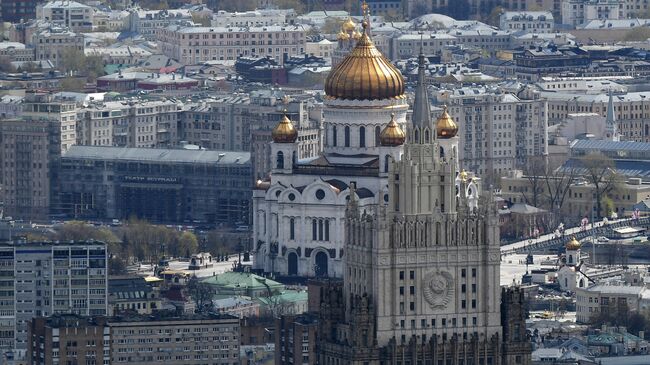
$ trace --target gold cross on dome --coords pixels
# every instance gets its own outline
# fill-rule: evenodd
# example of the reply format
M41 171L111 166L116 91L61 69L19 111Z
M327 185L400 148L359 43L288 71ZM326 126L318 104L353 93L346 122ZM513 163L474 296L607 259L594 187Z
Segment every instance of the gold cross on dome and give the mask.
M362 15L365 16L369 16L369 7L366 1L364 0L361 6L362 10Z

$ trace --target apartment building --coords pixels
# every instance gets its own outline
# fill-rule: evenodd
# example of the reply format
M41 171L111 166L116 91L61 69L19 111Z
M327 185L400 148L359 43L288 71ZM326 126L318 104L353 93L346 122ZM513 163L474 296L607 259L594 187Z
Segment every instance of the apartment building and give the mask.
M562 16L562 23L573 26L577 26L588 22L592 20L609 20L626 19L628 14L626 2L631 0L622 1L620 0L564 0L562 4L561 12Z
M85 364L106 365L110 364L110 333L104 317L86 317L74 314L58 314L48 317L37 317L29 322L29 339L27 355L27 363L31 365Z
M0 323L0 345L3 350L15 350L19 357L23 357L28 347L29 337L28 333L29 323L34 317L47 316L63 313L71 313L88 316L107 314L107 253L105 244L97 242L57 243L46 242L42 243L18 243L0 244L0 312L2 316Z
M78 144L90 146L156 147L172 147L179 143L177 126L180 119L181 109L175 101L169 100L159 100L128 99L121 101L92 102L80 111L79 122L77 126L78 136Z
M23 43L15 42L8 42L4 41L0 43L0 56L5 58L12 62L19 61L19 62L34 61L34 49L30 47L28 49Z
M293 315L283 316L275 320L275 346L276 350L275 365L293 364L314 365L318 363L316 352L318 325L318 317L313 314L306 313L299 315Z
M94 10L89 6L75 1L67 0L54 0L38 5L36 11L37 15L37 19L46 21L58 26L66 27L75 32L92 31Z
M35 120L49 120L57 122L60 126L60 141L61 153L65 153L71 146L77 144L77 135L76 131L77 113L80 108L79 103L73 98L67 98L63 96L56 96L50 93L34 92L27 92L22 104L23 106L22 117Z
M240 56L271 57L281 64L286 56L301 56L305 53L306 37L306 30L301 26L290 25L255 27L195 27L180 25L171 25L158 31L157 38L161 50L163 54L184 64L195 64L212 60L235 60Z
M221 365L239 365L240 326L239 318L229 315L197 314L178 317L159 313L152 316L114 317L109 319L108 324L110 331L111 364L158 365L163 362L182 365L216 364Z
M50 204L52 197L52 188L54 184L53 174L61 154L61 145L60 141L61 131L60 123L53 120L11 119L1 119L0 124L0 153L0 201L4 202L4 214L16 219L33 220L44 220L48 218Z
M525 166L531 156L546 156L548 148L547 134L548 126L546 101L533 94L533 99L526 100L515 95L484 87L465 87L452 90L438 90L435 95L437 105L448 104L451 117L458 123L460 140L459 153L461 167L469 171L473 171L490 182L494 182L509 171ZM435 113L441 113L440 109Z
M54 66L58 66L63 55L67 52L75 50L83 52L84 48L84 38L82 34L74 32L66 28L55 26L50 27L36 31L32 37L32 42L35 52L35 62L50 60Z
M522 11L520 12L508 11L501 14L499 21L499 28L504 31L528 33L552 33L555 31L553 14L549 11Z
M621 93L614 93L612 100L617 128L622 140L642 142L650 142L650 92L625 92ZM557 124L567 119L568 114L579 113L597 113L603 117L607 117L607 109L610 97L605 93L596 94L561 92L541 92L541 96L548 101L548 116L550 124Z
M147 40L151 41L156 40L157 31L173 24L192 24L192 15L189 9L175 9L153 10L131 9L127 18L125 21L128 26L129 31L137 33Z
M108 315L112 316L122 313L131 313L133 312L144 315L153 313L154 311L162 309L159 288L151 285L142 277L124 276L111 276L108 282L108 300L109 302Z
M588 324L592 318L602 312L618 313L639 312L643 314L647 314L647 308L642 308L641 304L645 302L646 306L650 295L650 290L644 285L631 285L621 280L612 280L593 285L586 288L576 288L576 321L579 323Z
M289 24L290 25L295 23L296 14L293 9L257 9L257 10L241 12L228 12L220 9L214 16L211 21L211 26L216 27L249 27L254 26L254 27Z

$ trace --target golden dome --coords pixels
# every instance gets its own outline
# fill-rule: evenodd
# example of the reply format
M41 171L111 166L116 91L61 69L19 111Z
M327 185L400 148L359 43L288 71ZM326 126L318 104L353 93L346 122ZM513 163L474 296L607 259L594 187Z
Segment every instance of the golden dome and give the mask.
M392 147L401 145L405 143L406 136L400 126L396 123L394 114L391 114L391 119L384 129L380 133L380 138L379 138L381 146L390 146Z
M373 43L367 33L368 23L364 20L363 25L364 31L353 50L336 66L332 70L325 81L325 91L327 96L331 98L349 100L378 100L404 97L404 81L400 71L385 58Z
M356 40L358 40L361 38L362 34L359 32L355 30L352 34L352 38Z
M447 111L447 107L444 105L442 114L437 120L436 125L436 129L438 138L451 138L455 136L458 132L458 126L453 120Z
M342 31L338 33L337 38L339 40L348 40L350 37L350 35Z
M278 124L273 130L272 135L273 142L278 143L294 143L298 137L298 133L290 119L285 114L281 120Z
M468 175L468 173L463 169L459 174L459 176L460 180L464 182L467 181Z
M580 242L574 236L571 241L568 242L565 247L566 250L571 250L576 251L574 250L579 250L581 246Z
M353 20L349 17L348 18L343 24L342 23L341 30L344 32L348 33L353 31L356 29L356 25Z

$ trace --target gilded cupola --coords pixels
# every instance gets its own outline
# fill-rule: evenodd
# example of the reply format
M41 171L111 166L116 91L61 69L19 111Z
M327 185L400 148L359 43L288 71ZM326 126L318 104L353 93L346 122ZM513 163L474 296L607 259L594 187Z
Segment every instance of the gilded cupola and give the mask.
M458 132L458 126L451 117L448 113L446 105L444 106L442 115L437 119L436 123L436 127L437 137L443 139L455 137Z
M285 113L283 117L276 127L272 130L272 138L274 143L294 143L297 139L298 133L291 121Z
M348 33L353 31L356 29L356 25L353 20L349 17L348 18L341 26L342 31Z
M574 237L566 244L565 249L568 250L572 251L579 250L581 247L581 245L579 241Z
M400 71L385 58L375 46L368 34L368 20L362 21L363 31L360 35L355 47L343 60L332 69L325 82L325 90L327 97L334 99L353 100L376 100L400 98L404 98L404 81Z
M395 120L395 114L391 114L391 119L384 129L380 133L380 138L379 138L381 146L388 146L393 147L402 145L405 142L406 136L401 128Z

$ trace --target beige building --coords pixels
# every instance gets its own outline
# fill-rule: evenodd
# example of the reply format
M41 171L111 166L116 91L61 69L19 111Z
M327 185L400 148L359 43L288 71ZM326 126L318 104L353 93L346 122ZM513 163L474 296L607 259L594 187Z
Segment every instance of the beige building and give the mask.
M624 313L628 311L634 311L638 312L641 309L640 304L643 297L648 295L648 289L642 285L632 285L621 282L610 282L606 283L602 283L585 288L576 288L576 321L579 323L590 323L591 318L601 312L620 313Z
M66 27L74 31L92 31L94 10L92 7L75 1L67 0L53 0L37 6L36 11L37 15L37 19L49 22L58 26Z
M326 39L323 39L317 42L306 42L305 53L309 55L323 58L327 59L331 59L334 48L335 43L332 42Z
M500 183L501 195L503 199L512 203L525 203L533 206L536 201L538 207L552 211L556 211L550 206L550 199L549 187L555 189L564 185L566 183L560 183L557 178L550 177L548 185L544 176L536 177L526 177L519 171L515 171L501 178ZM562 214L576 221L586 216L591 218L591 210L596 209L594 203L594 186L583 181L574 183L569 187L561 209ZM632 178L607 195L612 200L615 212L620 216L632 211L634 205L650 197L650 184L644 184L639 178ZM607 207L603 203L601 216L606 216ZM533 192L536 185L537 193Z
M51 196L52 172L55 162L61 154L60 139L60 123L50 120L24 119L2 119L0 123L0 143L3 147L0 152L0 199L4 204L4 214L17 219L32 220L45 220L48 216Z
M92 102L81 111L78 127L78 143L82 145L103 146L149 147L167 147L176 145L178 141L177 127L181 111L176 102L168 100L162 101L129 100L125 101Z
M75 100L71 98L57 97L51 94L45 93L27 93L23 103L23 110L22 114L24 117L36 120L52 120L59 124L61 133L60 138L61 153L65 153L71 146L77 144L77 135L76 131L77 113L79 110L79 106Z
M173 25L158 30L157 39L163 54L184 64L196 64L207 61L216 60L236 60L239 56L254 57L273 57L277 62L282 63L285 56L296 56L305 54L306 41L305 37L306 31L302 26L292 26L238 27L194 27L179 25Z
M111 318L108 323L110 328L111 346L111 364L158 365L165 362L172 364L193 365L206 364L231 365L239 363L239 351L240 331L239 318L228 315L187 315L183 317L168 317L161 314L152 316Z
M650 92L629 92L625 93L614 94L613 101L618 130L621 135L621 140L627 140L641 142L650 142ZM580 113L596 113L603 117L607 116L608 97L607 93L593 94L562 92L541 92L541 96L548 100L548 118L550 124L556 124L565 120L569 114Z
M530 100L522 99L512 93L500 93L485 87L464 87L452 90L438 90L434 97L439 105L447 104L452 117L459 122L459 131L460 141L459 152L461 167L469 171L474 171L484 179L493 182L513 169L523 168L531 156L546 156L548 147L547 134L548 126L546 100L536 97Z
M67 51L77 50L83 52L84 48L84 38L82 34L75 33L65 28L55 27L49 27L49 28L38 31L32 36L32 44L35 50L35 62L49 60L57 67L61 61L60 60Z
M25 44L17 42L0 42L0 56L5 58L12 62L17 61L34 61L34 48L26 48Z

